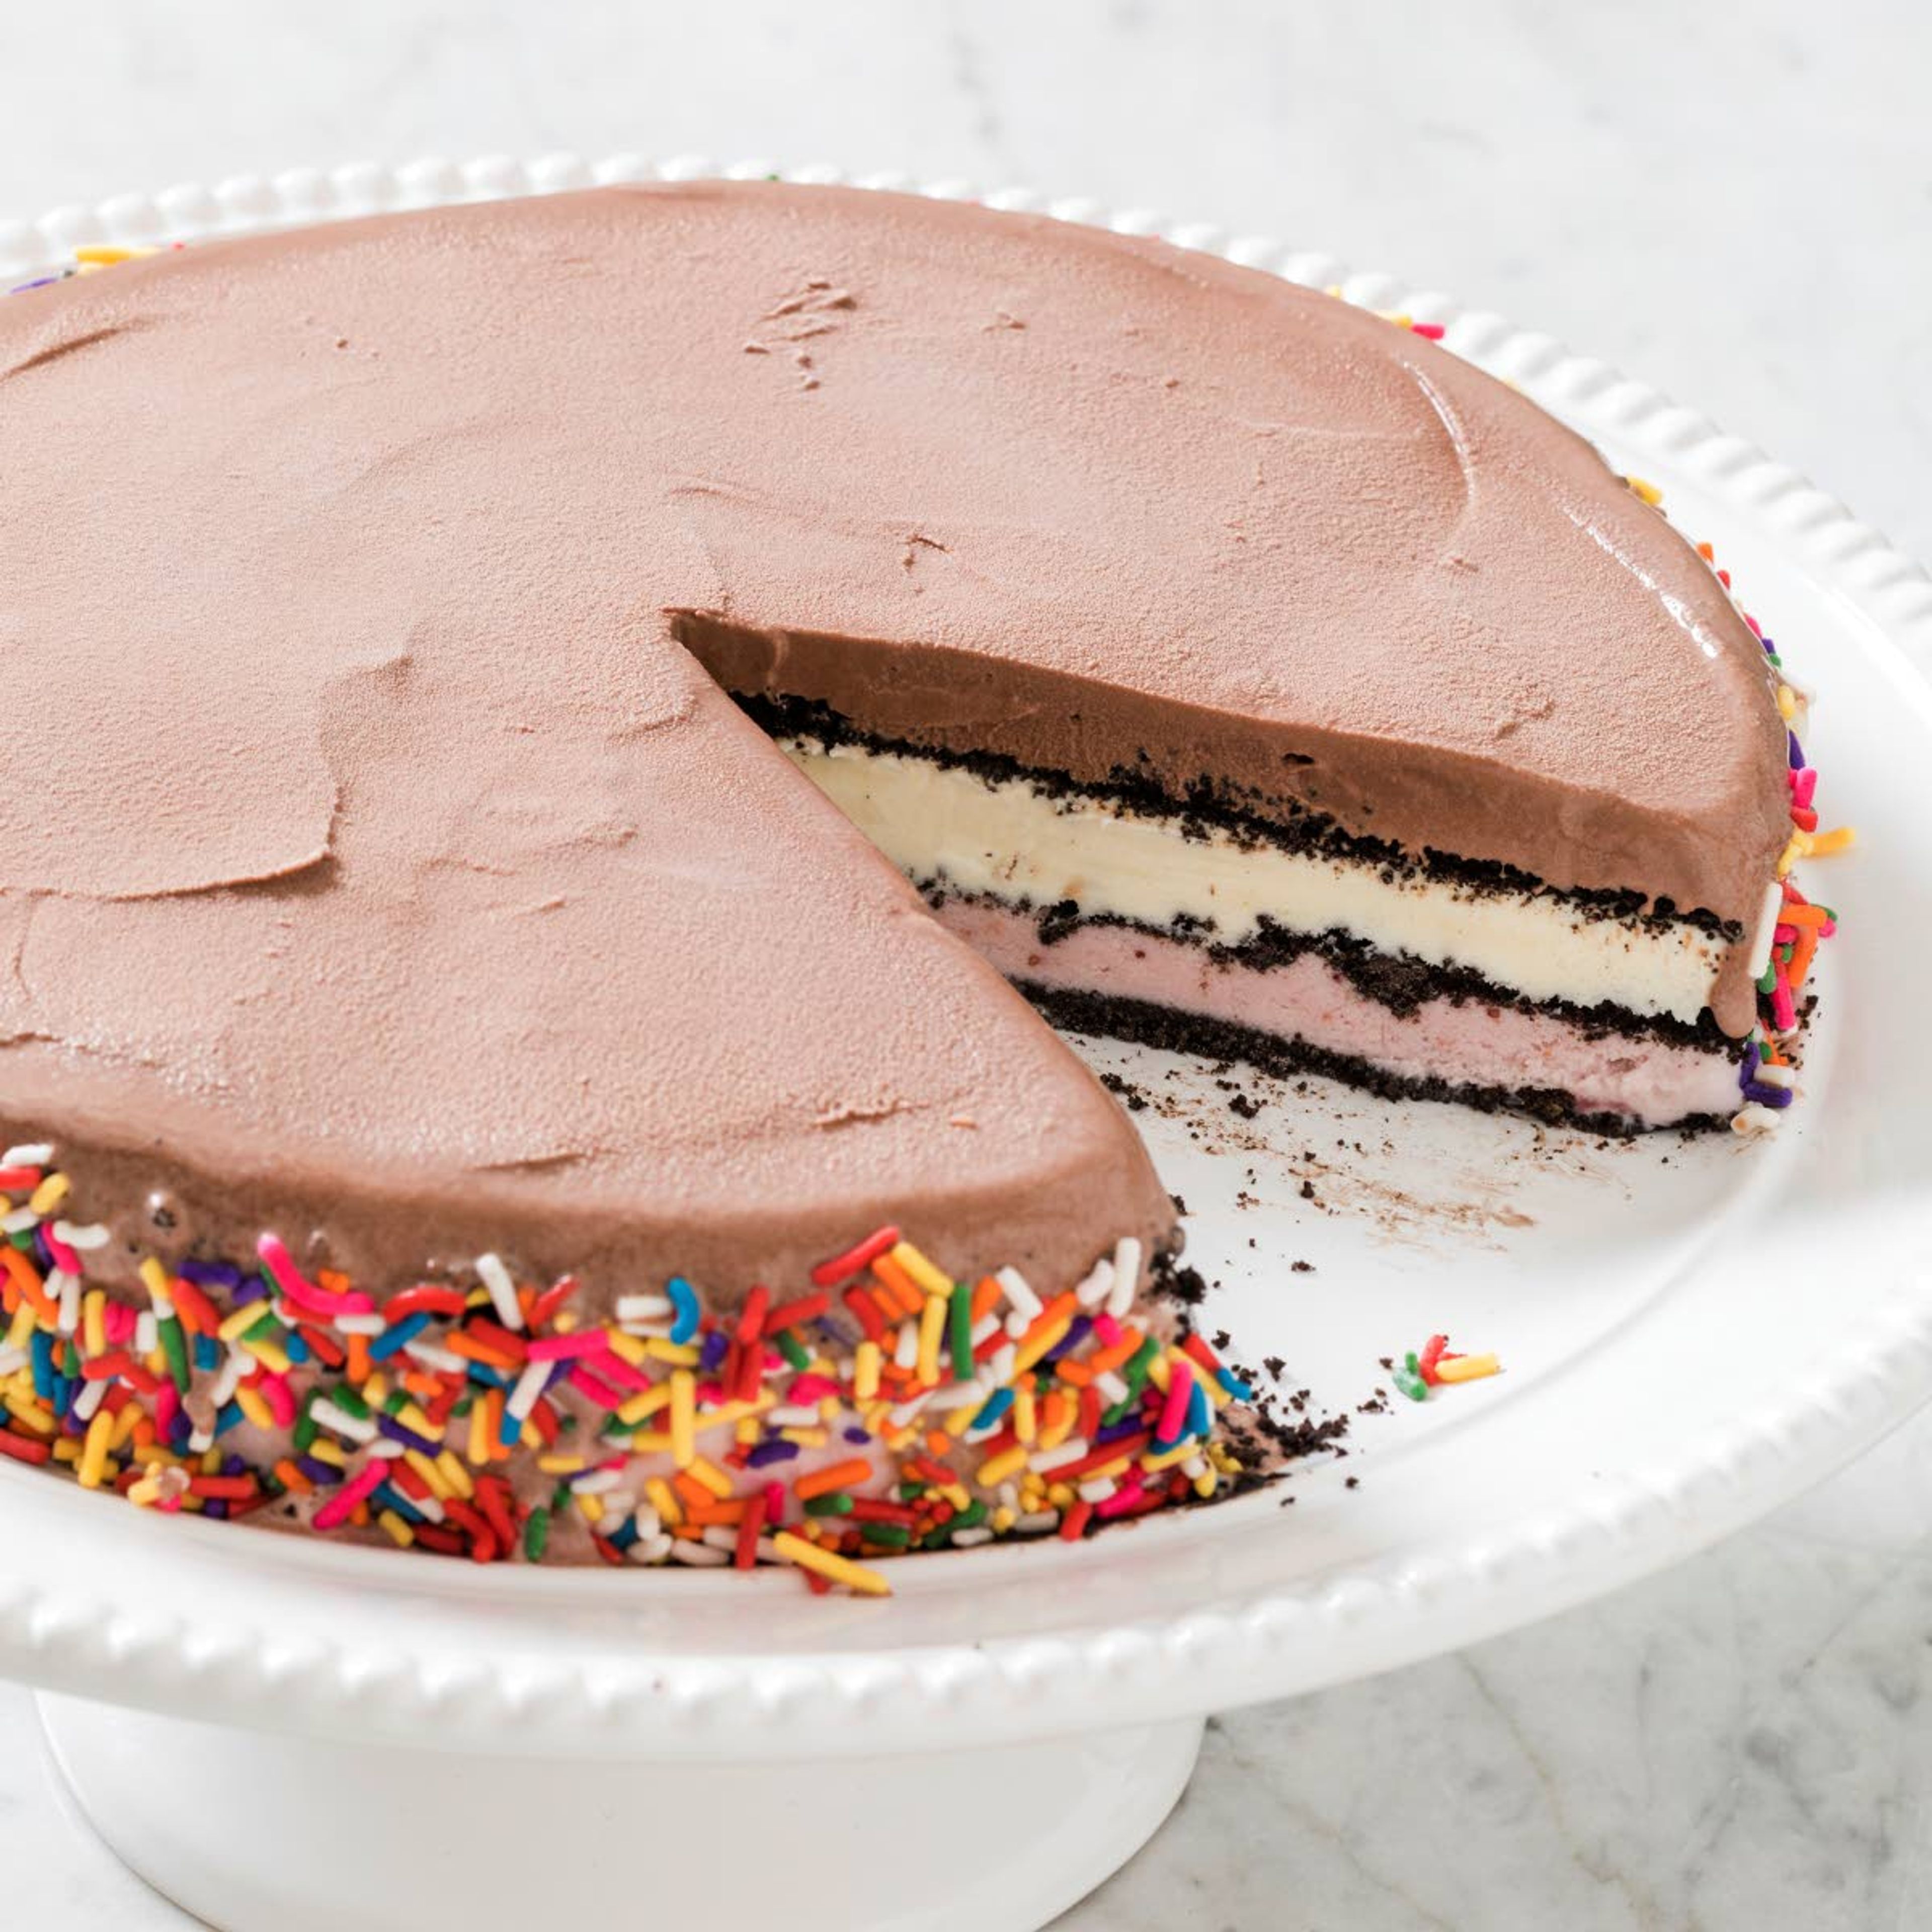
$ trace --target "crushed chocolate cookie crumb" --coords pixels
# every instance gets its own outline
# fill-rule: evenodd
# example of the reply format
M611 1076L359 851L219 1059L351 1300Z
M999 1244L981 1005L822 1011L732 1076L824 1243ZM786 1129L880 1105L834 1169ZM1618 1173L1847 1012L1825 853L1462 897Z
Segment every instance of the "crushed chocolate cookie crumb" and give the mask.
M1178 1266L1172 1268L1162 1286L1170 1298L1187 1307L1198 1307L1208 1298L1208 1286L1197 1270L1186 1266Z

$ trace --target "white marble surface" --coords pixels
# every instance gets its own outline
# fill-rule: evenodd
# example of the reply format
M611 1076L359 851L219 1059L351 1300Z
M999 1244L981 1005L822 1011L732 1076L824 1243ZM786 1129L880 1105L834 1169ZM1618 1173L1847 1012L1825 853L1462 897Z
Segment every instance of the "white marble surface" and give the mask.
M1932 550L1932 16L1891 0L1842 0L1826 14L1794 0L1556 8L1537 0L1384 0L1376 8L1115 0L1114 4L741 0L728 7L334 0L327 9L266 8L256 0L94 0L86 8L0 7L0 215L236 172L354 158L569 149L772 156L1084 192L1340 251L1534 322L1668 388L1804 469L1923 556ZM1921 1422L1803 1503L1666 1578L1462 1656L1218 1724L1182 1810L1135 1864L1064 1922L1078 1932L1174 1925L1241 1932L1878 1932L1932 1922L1932 1750L1918 1708L1932 1680L1932 1422ZM187 1922L130 1880L74 1820L47 1775L25 1694L0 1689L0 1859L13 1918L149 1932Z

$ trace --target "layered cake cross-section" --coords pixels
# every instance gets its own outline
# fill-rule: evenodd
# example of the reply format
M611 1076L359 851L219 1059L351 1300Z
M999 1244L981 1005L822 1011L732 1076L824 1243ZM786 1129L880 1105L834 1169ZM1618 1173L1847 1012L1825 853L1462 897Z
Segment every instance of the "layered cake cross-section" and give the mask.
M920 884L938 917L1066 1028L1295 1072L1327 1074L1382 1094L1505 1108L1612 1132L1727 1120L1739 1106L1739 1046L1708 1011L1712 988L1742 934L1712 917L1659 913L1630 893L1560 893L1510 870L1430 852L1419 860L1304 814L1270 818L1198 796L1192 803L1141 781L1088 785L1001 760L946 760L909 743L869 739L820 710L755 704L787 751L866 835Z

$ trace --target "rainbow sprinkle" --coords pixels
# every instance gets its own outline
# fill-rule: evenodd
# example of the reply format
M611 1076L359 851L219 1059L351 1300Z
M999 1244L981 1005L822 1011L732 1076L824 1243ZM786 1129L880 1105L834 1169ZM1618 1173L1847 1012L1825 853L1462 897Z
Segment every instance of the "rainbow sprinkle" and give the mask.
M184 248L187 244L177 241L164 245L134 245L92 244L75 248L73 262L55 272L6 290L8 294L20 294L56 284L60 281L98 272L122 262Z
M1439 1333L1431 1336L1422 1350L1407 1352L1400 1367L1390 1372L1398 1390L1412 1401L1426 1401L1431 1389L1440 1386L1486 1378L1502 1372L1499 1358L1496 1354L1462 1354L1448 1349L1448 1336Z
M310 1527L484 1562L596 1556L611 1564L794 1567L814 1588L890 1593L867 1559L1027 1536L1077 1538L1101 1524L1222 1495L1240 1482L1243 1467L1220 1433L1221 1412L1252 1394L1197 1334L1170 1342L1140 1324L1142 1244L1126 1237L1076 1286L1042 1297L1015 1270L958 1282L890 1227L813 1269L806 1292L782 1298L757 1286L735 1310L709 1309L681 1276L658 1292L620 1294L608 1320L579 1315L579 1282L525 1282L496 1254L478 1256L465 1280L424 1281L380 1298L326 1268L305 1274L278 1236L262 1234L252 1263L146 1257L136 1270L145 1305L89 1280L90 1260L118 1251L107 1228L67 1219L71 1190L47 1145L0 1154L0 1455L56 1468L152 1509L236 1519L271 1508Z

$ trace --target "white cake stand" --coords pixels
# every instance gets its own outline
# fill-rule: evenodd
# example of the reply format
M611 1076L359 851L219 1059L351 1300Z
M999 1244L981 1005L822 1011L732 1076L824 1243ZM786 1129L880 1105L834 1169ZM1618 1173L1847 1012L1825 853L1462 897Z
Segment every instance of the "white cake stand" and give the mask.
M1538 335L1272 244L1163 228L1173 238L1448 326L1449 346L1516 382L1663 488L1681 526L1716 543L1800 678L1823 692L1811 736L1828 818L1860 824L1860 850L1805 881L1844 914L1799 1113L1772 1141L1610 1148L1441 1108L1387 1109L1323 1087L1244 1079L1264 1111L1245 1121L1206 1070L1117 1047L1092 1051L1156 1097L1139 1120L1190 1210L1190 1255L1223 1284L1204 1312L1250 1364L1277 1354L1318 1408L1353 1408L1382 1378L1376 1363L1440 1328L1505 1357L1505 1376L1354 1420L1352 1456L1268 1494L1068 1546L995 1548L900 1564L889 1603L809 1598L789 1575L493 1571L142 1514L25 1472L0 1469L0 1669L38 1684L58 1758L95 1826L134 1868L192 1911L232 1932L527 1927L648 1904L654 1922L925 1931L1038 1926L1117 1867L1154 1831L1186 1783L1206 1712L1390 1668L1573 1605L1696 1550L1824 1477L1932 1394L1932 1157L1924 1118L1932 1059L1920 966L1932 941L1932 696L1918 670L1932 645L1932 583L1835 504L1693 414ZM313 172L68 210L0 233L0 280L10 284L86 242L202 237L386 208L542 191L661 172L627 158Z

